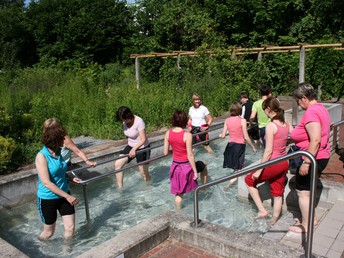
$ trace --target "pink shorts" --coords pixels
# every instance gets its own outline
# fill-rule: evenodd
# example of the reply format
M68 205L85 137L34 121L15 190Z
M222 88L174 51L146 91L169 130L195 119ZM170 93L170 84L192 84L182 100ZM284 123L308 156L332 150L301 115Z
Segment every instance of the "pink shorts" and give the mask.
M270 194L274 197L283 196L285 185L286 173L287 175L288 169L288 161L285 161L265 168L262 172L260 176L257 180L255 180L251 177L254 172L252 172L245 177L245 181L248 186L256 188L257 184L267 181L270 183Z

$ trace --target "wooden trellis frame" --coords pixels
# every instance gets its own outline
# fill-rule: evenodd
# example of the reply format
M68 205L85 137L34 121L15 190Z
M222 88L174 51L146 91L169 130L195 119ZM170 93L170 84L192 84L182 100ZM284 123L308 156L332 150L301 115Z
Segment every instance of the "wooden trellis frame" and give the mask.
M306 51L313 48L334 48L334 50L344 50L344 41L343 43L327 44L308 44L300 43L295 46L265 46L253 48L238 48L234 47L227 50L228 54L229 54L234 58L238 55L258 54L257 60L259 61L262 60L262 54L286 53L299 52L300 57L299 62L299 83L304 82L305 78L305 69ZM168 53L158 53L158 52L147 54L131 54L129 57L135 59L135 69L137 86L138 90L141 86L141 81L139 65L139 58L154 58L158 57L163 58L172 57L177 58L177 67L180 68L180 62L181 56L199 56L198 52L192 51L175 51ZM297 112L298 108L296 103L293 102L292 124L297 124ZM215 51L209 50L204 53L210 55L216 55Z

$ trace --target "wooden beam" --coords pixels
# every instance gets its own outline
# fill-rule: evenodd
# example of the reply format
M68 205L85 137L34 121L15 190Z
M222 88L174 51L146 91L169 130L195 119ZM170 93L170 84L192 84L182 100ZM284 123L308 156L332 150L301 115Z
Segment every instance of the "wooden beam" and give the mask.
M304 43L299 43L295 46L265 46L253 48L243 48L239 47L237 48L233 47L227 51L233 57L237 55L248 54L255 54L262 53L260 54L275 53L279 53L298 52L302 46L307 51L312 48L321 48L334 47L334 50L344 50L344 43L326 44L317 44L313 45ZM162 57L164 58L169 56L176 57L179 55L183 55L198 56L199 54L194 51L175 51L168 53L159 53L159 52L147 54L131 54L129 58L141 58ZM211 55L216 55L215 51L209 50L205 53Z

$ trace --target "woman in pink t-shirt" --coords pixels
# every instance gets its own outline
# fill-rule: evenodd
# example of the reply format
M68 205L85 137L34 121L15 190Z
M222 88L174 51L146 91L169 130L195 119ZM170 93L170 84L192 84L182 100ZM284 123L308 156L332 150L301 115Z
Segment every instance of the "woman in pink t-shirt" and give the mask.
M172 124L173 128L167 131L165 135L164 142L164 155L169 155L169 147L171 146L173 153L173 161L170 168L170 176L171 194L175 194L175 202L177 209L181 209L182 205L183 194L191 191L198 186L197 181L198 175L194 157L192 149L192 134L183 130L187 127L188 118L185 112L181 111L176 111L172 118Z
M247 124L246 119L241 117L242 109L240 103L233 103L230 108L230 116L225 121L222 133L218 136L225 139L228 130L229 138L224 154L223 168L231 168L235 170L239 170L244 167L244 163L246 146L246 142L251 146L254 153L258 152L257 151L250 138L247 131ZM232 179L229 185L236 181L236 179Z
M256 218L268 217L268 212L264 207L257 188L257 184L267 181L270 183L270 193L273 198L273 216L269 223L274 224L279 218L281 213L286 175L288 171L288 160L278 163L251 173L246 176L245 180L248 190L258 209L258 213ZM266 146L261 161L262 163L282 156L286 154L286 149L289 132L292 130L292 126L284 120L284 111L280 106L279 101L274 97L269 97L263 102L262 107L267 116L269 117L271 122L267 123L265 136Z
M316 100L316 94L313 86L308 83L302 83L294 90L293 95L298 104L305 112L300 121L291 134L291 138L300 149L310 152L316 159L318 167L317 176L320 177L321 173L327 166L330 156L330 146L329 142L330 132L330 116L326 108ZM309 210L310 192L310 160L305 157L302 164L296 171L296 190L297 190L299 206L302 214L302 219L298 219L300 224L289 227L289 231L300 233L307 232Z
M146 135L145 124L143 120L138 116L134 115L128 107L122 106L117 111L116 117L118 121L122 121L124 129L124 133L128 140L128 144L120 153L120 157L123 156L125 157L115 160L115 170L121 169L124 165L128 163L136 157L137 163L140 163L150 158L150 144ZM150 176L148 170L148 164L144 164L138 166L141 175L145 181L150 181ZM123 172L117 172L116 175L117 183L119 188L123 188ZM148 151L142 151L147 147Z

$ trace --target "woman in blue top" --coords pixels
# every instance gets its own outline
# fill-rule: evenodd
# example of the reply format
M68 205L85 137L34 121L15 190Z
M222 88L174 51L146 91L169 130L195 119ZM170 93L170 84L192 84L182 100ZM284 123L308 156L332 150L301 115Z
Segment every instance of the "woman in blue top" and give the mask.
M43 230L38 239L44 240L49 239L54 233L56 225L57 213L58 210L62 217L64 228L64 237L67 239L73 236L75 227L75 211L74 207L78 202L77 198L71 195L70 194L66 176L66 168L67 166L61 155L61 149L66 135L66 131L64 127L57 122L54 126L50 125L57 120L53 119L47 119L44 124L42 138L42 142L44 146L41 151L37 154L35 163L38 174L38 180L37 203L38 208L41 219L44 224ZM79 183L79 179L75 178L72 180Z

